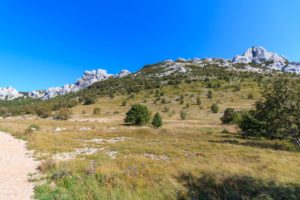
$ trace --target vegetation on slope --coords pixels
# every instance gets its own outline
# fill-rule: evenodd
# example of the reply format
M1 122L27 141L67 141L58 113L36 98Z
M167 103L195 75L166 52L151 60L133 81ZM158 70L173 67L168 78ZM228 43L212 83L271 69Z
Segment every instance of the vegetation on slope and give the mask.
M12 117L0 120L0 127L18 137L26 139L30 148L36 152L36 157L43 160L40 169L43 176L36 179L43 181L36 189L36 199L154 199L295 199L299 199L300 161L299 149L287 139L247 137L240 133L235 124L237 119L228 112L230 124L223 124L220 119L227 108L232 108L235 112L242 113L255 108L255 102L259 101L262 83L273 80L272 75L258 75L249 73L231 72L217 68L203 68L203 71L193 71L193 75L175 74L165 77L151 77L151 66L143 69L139 75L115 80L111 79L97 83L83 91L43 102L36 100L31 106L42 105L49 106L68 99L77 102L72 106L68 106L71 110L71 119L64 121L23 116L26 118ZM159 113L164 123L158 130L148 126L128 126L123 123L126 114L134 104L144 105L153 113ZM54 159L86 148L98 150L88 155L79 155L72 159L60 160ZM84 105L84 97L96 98L95 104ZM213 104L218 104L219 112L214 114L211 110ZM31 131L24 131L33 125L40 128ZM102 111L94 114L96 108ZM209 98L208 91L212 94ZM14 107L9 105L7 109ZM185 120L182 120L182 112Z

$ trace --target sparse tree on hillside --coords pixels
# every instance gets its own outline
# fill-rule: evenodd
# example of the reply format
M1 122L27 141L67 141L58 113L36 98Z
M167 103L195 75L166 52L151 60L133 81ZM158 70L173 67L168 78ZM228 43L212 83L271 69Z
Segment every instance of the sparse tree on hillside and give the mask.
M243 116L240 126L243 131L249 134L254 132L266 137L283 139L284 138L292 138L300 147L300 122L299 118L300 114L300 80L298 79L289 78L284 76L285 77L280 77L273 81L272 84L267 85L263 93L264 99L256 103L256 110L253 111ZM256 126L254 125L259 124Z
M156 113L153 118L152 123L152 124L154 128L158 128L162 126L162 119L159 113Z
M126 113L125 123L130 123L136 125L143 125L147 124L150 120L150 118L151 114L146 106L139 104L134 104L136 105L132 105L131 109Z

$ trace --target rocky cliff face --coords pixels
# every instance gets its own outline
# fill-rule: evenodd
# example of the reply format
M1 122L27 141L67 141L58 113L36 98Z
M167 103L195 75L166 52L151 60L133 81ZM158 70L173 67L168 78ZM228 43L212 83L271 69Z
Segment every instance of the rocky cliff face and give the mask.
M0 88L0 100L12 100L23 96L24 95L20 93L15 89L11 87L6 87L8 88Z
M111 77L117 77L119 78L124 77L129 75L131 73L127 70L123 70L118 74L114 75L112 74L108 74L106 70L101 69L97 69L99 70L85 71L83 76L79 79L78 79L76 83L72 84L67 84L61 87L53 87L46 90L41 90L29 92L28 96L32 98L40 98L44 100L50 99L60 95L64 95L69 93L72 92L76 92L80 90L88 87L94 83L97 82L105 80Z
M288 60L282 56L281 56L276 53L270 52L265 49L266 48L260 47L251 47L253 48L249 48L242 56L237 56L232 59L233 63L243 63L247 64L250 63L261 64L265 64L268 68L276 70L282 70L284 66L286 66L288 64Z
M244 71L248 71L256 73L269 73L273 71L277 71L300 74L300 63L294 62L290 62L284 57L276 53L271 52L262 47L253 47L246 50L245 54L236 56L231 60L220 58L212 58L198 59L200 58L189 59L179 58L175 61L169 60L150 66L152 72L149 76L166 76L175 73L189 73L191 65L201 68L207 66L223 67L229 70ZM40 90L29 92L27 96L33 98L37 98L45 100L53 98L57 96L67 94L71 92L75 92L88 87L94 83L105 80L111 77L120 78L127 76L131 73L127 70L123 70L119 73L114 75L112 74L108 74L106 70L98 69L99 70L85 71L83 76L73 84L67 84L61 87L55 87L44 90ZM11 87L6 88L0 88L0 100L10 100L25 96L21 93ZM148 71L144 68L136 73L148 73Z

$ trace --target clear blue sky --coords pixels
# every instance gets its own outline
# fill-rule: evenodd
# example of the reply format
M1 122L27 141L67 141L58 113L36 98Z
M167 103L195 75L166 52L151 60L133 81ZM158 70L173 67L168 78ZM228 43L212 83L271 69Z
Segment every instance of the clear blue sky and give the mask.
M237 54L241 54L247 48L254 45L260 45L284 55L291 60L300 60L300 0L153 0L33 0L29 1L19 0L0 0L0 86L12 86L21 91L46 88L53 86L60 86L66 83L71 83L81 76L84 70L101 68L105 68L111 73L115 73L124 68L134 71L147 64L171 58L183 57L187 58L198 57L221 57L230 58Z

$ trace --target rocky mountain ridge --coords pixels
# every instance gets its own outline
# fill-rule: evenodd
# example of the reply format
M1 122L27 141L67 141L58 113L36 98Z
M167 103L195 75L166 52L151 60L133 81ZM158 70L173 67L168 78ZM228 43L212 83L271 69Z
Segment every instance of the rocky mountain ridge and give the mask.
M223 67L228 70L243 71L247 71L257 73L270 73L274 71L288 72L291 73L300 74L300 62L290 62L283 56L269 51L262 47L251 47L242 55L235 56L233 59L213 58L207 58L201 59L197 58L191 59L178 58L176 61L169 60L150 66L153 68L157 67L159 69L155 76L166 76L175 73L188 73L189 69L188 66L192 65L200 68L208 65L212 66ZM123 70L119 73L114 75L112 74L108 74L106 70L102 69L97 69L99 70L85 71L83 76L73 84L67 84L61 87L54 87L44 90L38 90L29 92L25 94L19 92L15 89L11 87L4 88L0 88L0 100L11 100L22 97L28 97L45 100L53 98L57 96L67 94L71 92L75 92L88 87L94 83L105 80L111 77L120 78L127 76L131 74L128 70ZM144 68L139 71L135 74L141 73Z
M67 84L61 87L55 87L49 88L45 90L37 90L26 93L22 93L11 87L4 88L0 88L0 100L11 100L22 97L30 97L34 99L40 99L47 100L55 97L60 95L64 95L69 93L71 92L75 92L86 88L96 82L105 80L111 77L121 78L131 74L128 70L123 70L119 73L114 75L115 74L109 74L106 70L102 69L97 69L99 70L85 71L83 75L80 79L79 79L73 84Z

